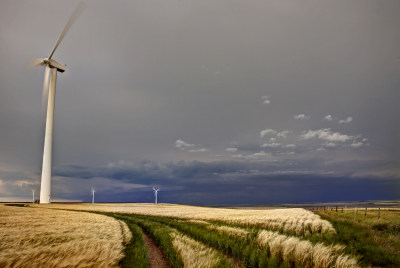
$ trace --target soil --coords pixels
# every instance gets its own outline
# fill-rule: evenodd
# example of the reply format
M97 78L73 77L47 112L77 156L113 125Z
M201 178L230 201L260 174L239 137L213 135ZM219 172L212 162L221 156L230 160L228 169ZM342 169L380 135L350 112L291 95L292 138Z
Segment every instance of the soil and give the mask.
M152 239L146 234L144 234L144 241L148 249L149 257L149 267L152 268L169 268L168 263L166 259L165 254L162 250L162 249L158 247Z

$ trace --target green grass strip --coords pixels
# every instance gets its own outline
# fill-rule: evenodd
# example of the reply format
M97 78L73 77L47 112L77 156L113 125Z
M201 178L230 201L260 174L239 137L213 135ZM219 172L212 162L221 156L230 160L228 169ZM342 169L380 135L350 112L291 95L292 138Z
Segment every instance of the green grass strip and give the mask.
M120 261L119 265L122 267L129 267L148 268L148 251L144 243L144 237L142 229L136 224L130 222L126 222L132 234L132 240L126 245L125 252L125 257Z
M131 215L111 214L112 216L116 218L124 221L128 224L135 224L141 227L155 242L158 245L163 249L166 255L166 258L170 266L175 268L179 268L183 267L183 262L181 258L174 248L172 244L171 235L170 235L173 230L167 226L164 225L157 222L151 221Z
M365 266L396 267L400 267L400 228L396 231L397 224L392 222L394 220L400 221L400 214L396 215L392 218L377 220L372 220L362 214L346 213L339 213L328 211L317 211L316 213L324 219L329 220L337 231L337 235L310 236L306 238L314 242L324 242L336 244L338 243L346 245L346 253L358 256L361 265Z
M125 257L119 261L119 265L122 267L131 267L148 268L148 251L146 246L144 242L144 235L142 230L137 224L130 222L125 221L120 214L99 212L90 211L86 211L86 212L104 215L116 218L118 220L123 220L127 225L131 232L132 236L131 240L125 247Z
M187 222L166 217L138 216L133 216L136 217L141 218L167 225L196 240L201 242L222 252L227 255L231 256L235 259L240 260L245 267L285 267L289 265L281 260L273 258L269 258L265 249L261 248L256 241L257 232L250 232L247 237L243 237L231 236L215 231L209 229L202 224Z

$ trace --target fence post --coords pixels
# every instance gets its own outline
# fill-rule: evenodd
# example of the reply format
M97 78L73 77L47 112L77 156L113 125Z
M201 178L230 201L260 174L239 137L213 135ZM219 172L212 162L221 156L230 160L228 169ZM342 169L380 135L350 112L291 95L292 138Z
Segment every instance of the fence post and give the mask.
M342 208L342 214L343 212L343 206Z
M380 219L380 208L378 208L378 219Z
M336 213L337 211L338 205L337 207L336 205Z
M355 207L355 214L357 214L357 207Z
M367 206L365 209L365 215L364 216L368 215L367 214Z

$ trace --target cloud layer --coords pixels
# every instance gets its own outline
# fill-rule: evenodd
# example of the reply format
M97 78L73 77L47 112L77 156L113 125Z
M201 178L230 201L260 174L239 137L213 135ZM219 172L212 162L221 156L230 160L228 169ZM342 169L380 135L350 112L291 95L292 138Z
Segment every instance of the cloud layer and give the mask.
M187 203L230 203L363 199L400 197L393 193L400 173L398 169L400 125L398 63L399 48L400 2L389 0L383 4L376 2L366 5L361 1L255 1L251 3L227 0L177 1L164 0L146 1L92 1L53 55L55 60L67 64L67 72L58 75L54 127L53 176L54 198L88 201L91 184L96 187L98 197L105 201L152 201L151 185L161 186L160 200ZM44 125L40 110L43 69L25 70L26 63L33 57L45 57L75 6L72 2L55 0L34 2L0 1L0 93L0 196L6 198L31 197L31 188L39 189L43 145Z

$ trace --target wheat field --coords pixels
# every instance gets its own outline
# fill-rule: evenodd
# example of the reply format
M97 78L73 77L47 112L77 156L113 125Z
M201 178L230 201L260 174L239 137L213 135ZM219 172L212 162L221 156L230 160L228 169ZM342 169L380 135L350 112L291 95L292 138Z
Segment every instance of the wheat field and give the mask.
M110 217L91 213L55 210L54 209L21 207L0 205L0 267L118 267L119 260L123 257L124 243L128 243L131 237L130 231L124 222L120 222Z
M4 238L0 242L0 267L117 267L124 256L124 252L132 239L132 224L151 236L158 237L161 246L170 245L163 249L167 255L174 253L185 267L232 267L234 259L235 265L250 267L278 267L282 264L292 267L329 267L346 268L359 267L358 258L345 252L345 246L339 243L335 244L311 241L309 237L336 236L337 232L330 223L310 211L301 208L253 210L249 209L227 209L168 204L88 204L80 203L69 204L55 203L45 205L31 204L27 207L20 207L0 205L0 235ZM91 211L106 214L91 213Z
M186 268L187 267L203 267L207 268L214 267L218 267L220 257L217 250L212 249L197 241L189 238L175 231L171 234L173 246L177 251L181 257Z
M276 209L263 210L241 209L232 209L203 207L169 204L140 204L106 204L54 204L48 205L45 207L53 208L79 210L94 211L121 213L131 213L145 215L168 217L173 217L185 219L215 221L219 221L244 225L251 227L258 227L282 232L291 233L298 235L323 233L336 233L330 222L323 220L317 215L307 210L300 208Z
M281 258L287 262L297 262L303 267L326 267L349 268L358 267L357 260L343 252L345 247L342 245L330 245L328 246L321 243L318 243L314 245L311 242L292 236L283 235L275 231L261 230L257 235L256 240L261 247L270 252L272 257ZM220 226L209 224L206 226L211 230L227 234L231 236L236 236L245 237L250 234L248 230L236 227ZM201 224L207 224L207 222L201 222Z
M306 240L302 240L296 237L285 236L275 232L264 230L258 234L257 239L260 245L270 250L272 256L277 257L282 257L285 261L290 262L297 261L304 267L328 267L347 268L358 267L356 260L350 256L343 253L344 247L343 245L328 246L321 243L313 244Z

